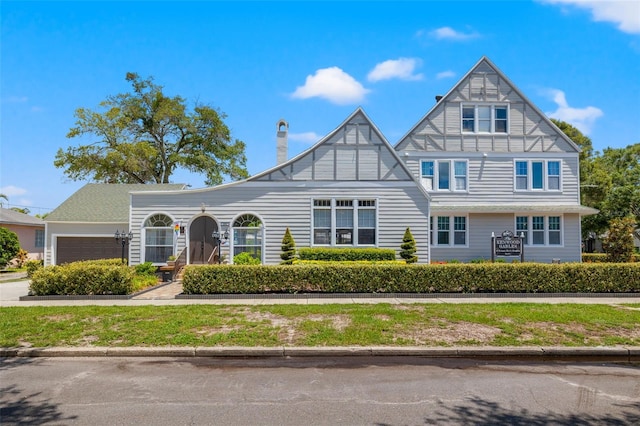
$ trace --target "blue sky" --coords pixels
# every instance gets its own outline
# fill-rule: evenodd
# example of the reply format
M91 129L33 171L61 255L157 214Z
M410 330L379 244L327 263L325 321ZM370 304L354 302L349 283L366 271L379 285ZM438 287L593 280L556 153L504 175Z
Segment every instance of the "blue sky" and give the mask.
M56 151L88 140L67 139L66 134L75 123L74 112L79 106L94 109L109 95L128 91L126 72L153 77L168 95L181 95L192 105L196 102L213 105L227 114L226 122L235 137L246 142L249 174L255 174L276 165L276 122L282 117L290 123L289 157L296 155L336 127L360 105L393 145L434 105L434 95L446 93L483 56L489 57L545 114L574 124L592 139L595 148L621 147L640 142L640 1L543 0L539 1L308 2L23 2L5 1L1 2L0 147L0 192L9 197L9 206L28 207L32 214L49 212L87 182L71 182L53 164ZM204 176L177 172L172 181L203 187Z

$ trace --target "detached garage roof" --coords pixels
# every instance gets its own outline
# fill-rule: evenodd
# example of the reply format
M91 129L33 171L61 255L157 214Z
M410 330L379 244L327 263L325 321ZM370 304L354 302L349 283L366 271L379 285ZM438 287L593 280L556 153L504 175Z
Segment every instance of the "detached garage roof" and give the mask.
M75 222L84 223L88 222L105 223L121 223L129 221L130 191L172 191L185 189L185 184L109 184L89 183L80 189L72 195L46 217L46 222Z

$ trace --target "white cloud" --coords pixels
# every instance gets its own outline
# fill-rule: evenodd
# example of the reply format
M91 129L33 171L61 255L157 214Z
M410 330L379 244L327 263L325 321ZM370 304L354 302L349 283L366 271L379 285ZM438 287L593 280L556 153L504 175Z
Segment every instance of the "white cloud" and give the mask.
M455 76L457 74L453 71L449 70L445 71L443 71L436 74L436 79L440 79L451 78Z
M602 116L603 116L603 112L598 107L588 106L584 108L576 108L569 106L564 92L557 89L549 89L546 94L557 104L558 108L553 112L548 112L546 113L549 117L564 121L574 126L587 136L589 134L596 120Z
M589 10L591 13L594 21L602 21L614 23L620 31L628 33L636 34L640 33L640 3L636 0L610 0L606 1L600 0L538 0L544 3L566 5L573 6Z
M430 32L431 36L439 40L445 40L462 41L477 38L481 35L475 32L466 32L457 31L450 27L446 26L434 30Z
M314 132L305 132L301 133L289 133L288 138L293 141L305 143L310 144L314 143L320 140L321 136Z
M2 101L4 103L25 103L28 101L28 97L24 96L8 96L10 97L3 98Z
M8 197L11 197L26 194L27 190L23 188L18 187L11 185L7 185L9 186L4 186L0 188L0 192Z
M360 102L370 90L366 89L355 79L338 67L332 67L317 70L314 75L308 75L304 85L296 88L295 92L291 95L293 98L306 99L314 97L319 97L336 104L343 105Z
M400 58L395 60L388 60L377 64L372 71L369 72L367 79L372 82L397 78L401 80L419 80L423 79L423 74L414 74L415 68L421 65L421 61L416 58Z

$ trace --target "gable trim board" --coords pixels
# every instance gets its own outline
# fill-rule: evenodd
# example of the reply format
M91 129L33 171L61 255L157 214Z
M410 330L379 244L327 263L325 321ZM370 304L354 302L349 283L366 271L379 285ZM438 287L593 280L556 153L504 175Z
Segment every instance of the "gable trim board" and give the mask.
M570 146L574 152L578 153L582 150L567 136L534 104L524 95L516 85L512 83L508 77L487 57L483 56L444 96L437 101L425 115L421 117L417 123L393 146L396 151L401 151L408 140L416 143L413 137L417 130L424 122L431 123L431 117L438 108L450 98L455 93L459 92L460 87L480 68L484 66L488 67L493 72L509 87L509 92L514 92L521 99L525 109L530 107L540 120L552 128L555 134L553 138L560 138ZM509 103L508 99L503 98L489 101L486 103ZM476 102L483 102L467 99L465 102L471 103ZM538 122L535 126L536 128L542 123ZM446 135L438 131L439 134L446 137ZM475 151L484 151L478 149Z
M399 250L405 229L409 226L417 242L419 262L453 259L465 261L489 255L485 234L514 228L516 215L531 217L538 215L555 227L560 216L561 244L556 244L556 235L544 248L532 247L528 252L531 260L552 261L551 257L580 262L580 216L598 212L579 203L578 147L532 104L491 61L484 57L392 147L360 106L334 129L309 148L289 160L280 158L276 166L243 180L206 188L192 189L177 186L149 191L143 186L127 190L126 226L135 234L127 249L132 264L147 261L146 235L145 220L159 213L181 228L173 237L173 246L162 249L175 254L186 248L189 262L193 260L200 233L229 226L230 239L221 243L222 254L231 262L234 254L247 248L248 238L261 243L248 248L266 264L279 263L281 241L286 228L290 229L298 247L323 246L319 241L342 247L373 246ZM506 132L469 134L462 131L462 103L477 103L479 99L509 105L515 109L507 115ZM515 159L558 162L561 166L561 188L554 191L515 191ZM420 165L422 160L466 161L466 191L430 191L422 184ZM441 221L462 245L444 246L429 236L445 229L430 229L430 220ZM88 234L116 232L105 230L122 222L101 222L77 218L75 224ZM262 223L260 228L234 227L234 220L246 214L252 214ZM73 231L54 216L49 223L57 237ZM278 127L277 139L286 140L288 128ZM195 223L208 223L204 228L192 227ZM204 234L203 243L212 244L209 236Z

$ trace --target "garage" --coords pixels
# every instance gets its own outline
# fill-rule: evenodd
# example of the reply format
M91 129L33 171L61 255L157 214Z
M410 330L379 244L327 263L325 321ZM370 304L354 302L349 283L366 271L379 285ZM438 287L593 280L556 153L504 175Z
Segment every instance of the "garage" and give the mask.
M73 261L102 259L115 258L121 258L122 252L122 246L116 242L113 237L57 237L56 260L56 264L68 263ZM128 253L125 250L125 259Z

